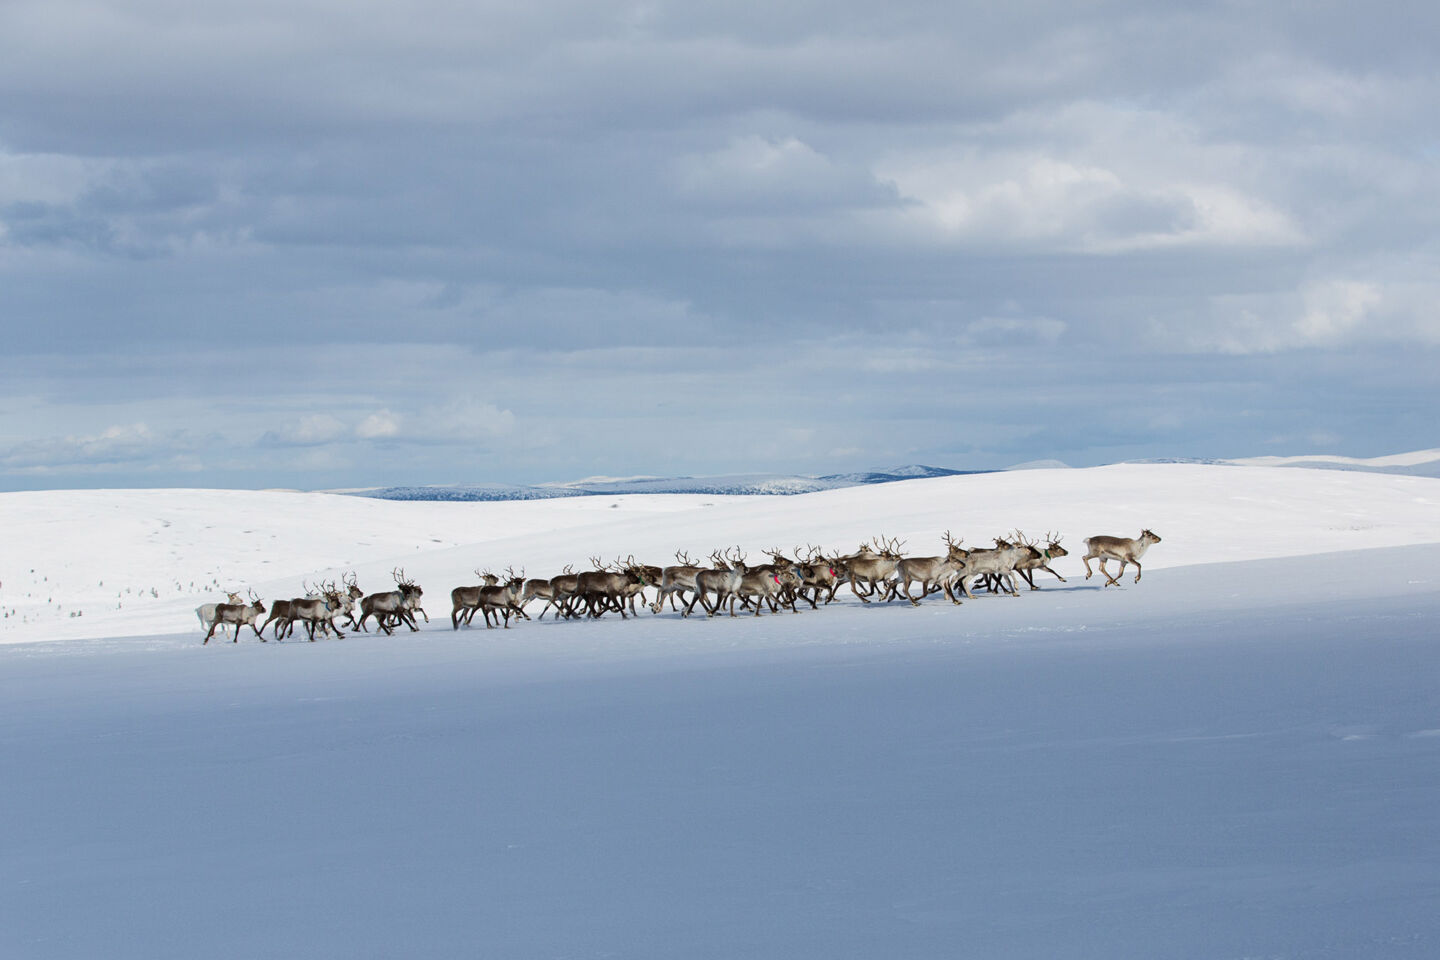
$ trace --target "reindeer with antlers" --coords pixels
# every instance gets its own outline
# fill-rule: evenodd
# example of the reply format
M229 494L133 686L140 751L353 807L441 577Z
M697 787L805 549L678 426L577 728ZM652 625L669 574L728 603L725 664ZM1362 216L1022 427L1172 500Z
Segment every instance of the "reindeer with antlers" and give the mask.
M947 530L942 537L948 552L944 557L903 558L896 565L896 580L905 596L913 606L918 606L920 601L911 595L910 586L911 582L920 582L922 598L941 588L954 604L958 605L962 602L954 595L953 584L957 577L963 575L969 552L960 546L961 541L953 539Z
M797 559L792 568L799 579L799 585L793 590L795 598L804 600L809 603L813 609L818 609L818 601L822 593L827 593L826 604L831 601L839 584L839 572L834 562L824 557L820 548L813 545L807 545L807 549L803 551L797 544L793 549Z
M252 602L246 606L236 603L217 604L214 617L202 645L207 644L217 627L223 624L233 625L235 632L235 636L232 641L238 643L238 639L240 627L249 624L259 637L259 630L254 625L259 614L265 613L265 606L252 590L246 590Z
M688 617L696 602L700 603L708 616L713 616L719 609L721 605L736 589L747 568L744 555L737 545L734 558L730 556L728 549L723 553L718 549L711 554L713 569L698 571L695 580L695 594L682 613L682 617ZM712 607L706 598L709 593L716 594L716 604ZM730 612L734 616L733 603Z
M403 568L394 568L391 574L397 585L398 590L368 595L361 600L361 616L358 627L363 630L365 622L371 616L375 616L378 627L388 635L393 635L393 626L404 622L414 633L419 630L412 612L418 608L418 599L424 592L417 584L407 578Z
M543 598L547 602L536 619L542 619L546 612L554 606L557 616L570 617L569 605L578 584L579 574L575 573L571 564L567 564L563 569L562 574L544 582L548 586L532 588L527 584L527 596ZM531 581L537 585L541 581Z
M681 603L685 602L684 592L696 590L695 577L704 568L689 558L688 551L678 551L674 554L678 564L663 568L657 586L658 594L651 608L653 613L659 614L667 597L670 601L672 611L678 610L675 595L679 594Z
M1029 548L1030 555L1022 558L1017 562L1015 569L1027 582L1032 590L1040 590L1034 579L1035 572L1041 570L1049 572L1063 583L1067 580L1048 565L1050 561L1068 555L1068 551L1063 548L1060 536L1056 533L1047 533L1044 539L1046 544L1041 547L1041 541L1026 538L1019 530L1014 534L1018 540Z
M638 574L627 570L622 561L616 560L614 570L595 556L589 559L596 569L579 574L574 595L585 603L590 617L598 619L611 610L618 611L624 619L629 619L624 607L625 592L628 587L639 582Z
M468 626L475 612L481 605L482 590L487 586L495 586L500 579L487 570L483 572L476 567L474 574L484 582L480 585L455 587L451 592L452 604L452 629L458 630L462 618Z
M904 545L903 541L887 539L882 536L873 539L874 551L862 545L862 551L842 561L853 592L863 603L870 603L870 596L875 596L883 583L886 587L885 601L892 599L898 591L889 582L903 556L901 552ZM866 593L862 594L859 589L861 582L867 585Z
M317 626L323 632L334 631L337 638L345 638L333 620L343 613L342 593L334 582L322 583L318 594L290 600L287 621L286 636L293 632L293 623L298 620L305 624L310 642L314 641ZM277 624L276 632L277 640L280 636L280 628ZM309 593L318 593L309 589L306 584Z
M511 567L507 567L503 583L496 585L488 585L480 588L479 606L484 616L487 628L493 628L492 615L497 623L503 619L503 627L507 629L511 617L529 619L519 601L524 592L526 583L523 570L517 572Z

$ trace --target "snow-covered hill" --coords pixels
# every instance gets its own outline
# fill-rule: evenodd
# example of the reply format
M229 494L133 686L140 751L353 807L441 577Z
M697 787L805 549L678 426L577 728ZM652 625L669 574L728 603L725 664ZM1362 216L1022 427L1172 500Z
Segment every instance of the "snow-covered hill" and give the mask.
M1072 550L1083 551L1082 538L1099 533L1133 536L1148 525L1166 539L1147 556L1147 569L1423 543L1440 542L1440 486L1428 479L1352 473L1196 465L1124 465L1081 470L1033 470L863 485L798 496L638 495L488 503L402 502L314 493L198 490L36 492L0 494L0 524L10 543L0 562L0 640L26 640L194 631L194 605L221 598L220 589L254 588L263 598L298 596L302 582L356 570L365 589L389 588L392 568L402 566L425 586L437 609L451 587L475 581L475 567L522 567L531 575L554 575L567 563L583 568L588 557L630 555L663 565L680 548L700 556L719 546L738 544L756 557L763 548L813 544L846 549L879 534L902 538L912 553L936 552L945 529L977 545L1017 527L1033 534L1059 530Z
M342 491L332 491L382 499L407 500L479 501L545 499L573 496L643 494L769 495L795 495L854 486L928 477L952 476L984 471L961 471L921 465L909 465L886 470L811 476L772 474L746 474L692 477L590 477L575 481L545 483L532 485L470 484L399 486Z

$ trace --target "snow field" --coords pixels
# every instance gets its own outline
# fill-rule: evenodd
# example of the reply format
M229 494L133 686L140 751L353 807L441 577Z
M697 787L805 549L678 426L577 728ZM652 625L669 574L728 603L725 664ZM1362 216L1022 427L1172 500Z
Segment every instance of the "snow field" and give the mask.
M1291 958L1383 960L1440 956L1440 533L1435 480L1306 470L1160 465L935 479L785 498L646 497L465 504L392 503L303 494L176 491L0 495L5 605L34 574L68 606L131 587L121 610L71 619L32 604L0 653L0 956L39 960L344 957L669 958ZM880 533L935 544L944 528L975 541L1012 528L1061 529L1072 551L1041 591L952 604L834 604L817 612L682 621L673 615L451 631L447 592L477 565L553 570L594 553L662 559L737 541L750 551L807 540L841 548ZM201 644L193 593L142 588L209 575L288 597L301 580L353 567L371 590L399 563L425 586L434 622L419 633L351 634L344 641ZM1084 582L1079 540L1097 532L1132 535L1148 525L1160 533L1140 585Z
M224 599L223 590L253 588L266 601L300 595L302 579L334 578L353 569L367 593L392 588L391 569L401 565L426 591L427 611L447 614L450 588L475 582L473 568L516 566L531 576L554 576L568 563L583 570L590 555L629 556L664 566L679 548L701 558L720 545L741 545L755 561L763 548L809 543L846 551L878 534L902 538L912 556L944 552L939 537L946 528L973 546L1018 527L1033 535L1059 529L1071 554L1056 567L1066 576L1082 571L1083 537L1099 534L1133 536L1150 526L1165 540L1145 556L1145 570L1440 541L1440 494L1432 479L1340 472L1196 465L1124 465L1088 470L1041 470L916 480L788 497L665 495L467 503L380 501L325 494L203 490L38 492L0 495L0 524L12 545L0 559L0 608L15 615L0 619L0 642L196 632L195 605Z

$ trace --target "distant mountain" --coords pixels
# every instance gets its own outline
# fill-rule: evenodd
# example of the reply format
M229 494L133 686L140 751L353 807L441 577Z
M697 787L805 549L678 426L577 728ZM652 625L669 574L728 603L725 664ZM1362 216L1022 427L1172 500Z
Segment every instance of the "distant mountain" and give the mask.
M1372 458L1354 458L1335 455L1314 455L1283 457L1259 457L1227 460L1222 462L1244 466L1265 466L1367 472L1440 478L1440 449L1429 449Z
M793 495L863 485L991 471L962 471L923 465L907 465L884 470L816 476L750 474L704 477L592 477L576 481L529 485L473 484L399 486L368 489L337 491L351 495L391 500L468 501L524 500L584 496L638 494L779 495Z

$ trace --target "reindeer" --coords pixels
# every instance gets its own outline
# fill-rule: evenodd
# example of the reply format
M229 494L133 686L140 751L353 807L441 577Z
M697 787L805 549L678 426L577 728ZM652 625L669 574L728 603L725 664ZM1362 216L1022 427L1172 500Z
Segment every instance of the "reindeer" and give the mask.
M347 618L352 629L358 626L355 616L358 601L363 598L364 593L358 586L358 576L352 571L348 577L342 574L342 581L347 589L341 597L342 612Z
M644 589L648 586L659 588L663 577L662 568L637 562L632 553L624 564L624 572L633 582L629 583L622 592L624 602L628 602L631 614L637 616L636 603L637 597L641 604L645 605Z
M247 605L232 603L217 604L214 617L202 645L207 644L218 625L229 624L235 626L235 636L232 641L238 643L239 628L243 625L250 625L259 637L259 630L254 626L257 616L265 612L265 606L252 590L247 592L252 602Z
M547 601L547 608L554 595L550 579L538 578L527 579L518 605L523 609L533 599L543 599Z
M562 574L549 580L550 593L546 605L536 619L543 619L544 614L553 606L559 616L571 617L571 602L575 595L580 575L573 571L573 565L567 564L563 569Z
M657 585L658 593L656 600L651 606L652 612L658 614L662 609L665 599L669 598L672 611L678 610L676 603L676 594L681 594L681 602L684 601L684 591L695 591L695 577L703 568L689 558L688 553L677 550L675 554L677 565L664 567Z
M977 577L981 578L977 583L986 582L992 575L998 584L1012 596L1019 597L1014 571L1016 563L1023 558L1029 556L1029 548L1023 544L1013 544L998 536L995 540L996 548L970 551L965 561L965 569L960 581L967 598L975 599L968 582L970 578Z
M1058 534L1050 533L1045 534L1046 546L1041 548L1038 541L1034 541L1024 538L1020 532L1016 530L1016 537L1029 548L1030 556L1022 558L1016 565L1015 569L1027 582L1032 590L1040 590L1034 579L1034 571L1041 570L1049 572L1063 583L1068 581L1047 565L1050 560L1069 555L1061 545L1061 539Z
M195 611L203 629L208 629L215 620L217 603L206 603L197 607ZM242 600L237 593L227 591L228 603L240 605ZM222 625L221 632L223 637L225 634L224 625Z
M403 622L415 633L419 628L415 621L410 604L413 597L416 601L423 592L419 586L406 578L403 568L392 569L392 576L397 584L398 590L368 595L361 600L361 617L358 625L363 631L365 622L371 616L375 617L379 628L389 635L393 635L393 626Z
M474 572L478 578L484 581L483 585L457 587L451 590L452 604L452 628L458 631L460 619L464 619L467 625L473 618L474 612L481 606L481 593L484 586L495 586L500 579L488 571L481 572L477 567Z
M708 617L715 614L723 603L736 589L747 568L744 556L737 545L733 559L726 550L725 554L718 550L712 552L711 559L714 565L712 569L698 571L695 580L695 595L681 614L687 618L698 600L704 608ZM713 609L706 599L706 595L712 592L716 594L716 602ZM732 603L730 614L734 615Z
M900 552L904 542L877 537L873 541L876 551L869 551L862 544L862 552L845 560L844 565L854 594L864 603L870 603L870 597L874 596L882 583L887 584L886 602L894 597L897 591L889 586L889 580L894 574L902 556ZM865 594L860 593L857 585L862 582L868 586Z
M834 594L841 581L841 573L836 562L825 557L819 547L809 544L804 552L797 544L794 549L797 561L792 568L800 579L800 584L795 590L795 597L808 601L814 610L819 608L817 602L822 592L827 594L826 599L827 604L833 600Z
M511 566L506 571L506 575L503 585L490 585L480 588L480 606L488 629L494 627L491 621L492 613L498 623L503 617L503 626L507 630L510 617L530 619L518 602L525 589L525 579L522 571L517 574Z
M589 559L596 569L579 574L574 595L585 602L589 616L598 619L607 611L615 610L621 613L622 619L628 619L622 598L627 586L638 581L637 575L624 571L620 561L616 561L617 570L610 570L610 564L602 563L597 556Z
M745 571L730 594L730 615L734 616L734 606L737 599L754 598L754 616L760 616L764 605L768 602L773 612L778 612L779 606L788 606L793 613L798 613L793 599L786 599L786 593L799 585L800 577L790 567L774 567L767 569L756 567Z
M1123 575L1127 563L1133 563L1138 570L1133 582L1139 583L1143 571L1139 561L1151 545L1161 542L1161 538L1148 529L1143 529L1140 538L1129 539L1106 536L1086 538L1087 552L1083 559L1087 572L1087 581L1093 574L1088 560L1099 558L1099 570L1106 578L1106 586L1119 584L1118 576ZM1113 578L1106 569L1105 562L1109 558L1120 562L1120 569Z
M969 552L960 546L961 541L953 540L950 532L946 531L942 537L948 549L945 557L905 558L896 563L897 580L905 596L913 606L919 606L919 601L910 594L910 583L918 581L921 585L923 597L937 589L943 589L953 604L959 605L961 601L954 595L953 584L957 574L963 573Z
M310 642L314 642L316 627L319 626L324 633L333 629L337 637L343 639L344 635L333 621L343 613L342 595L334 583L321 585L320 595L289 600L288 630L293 632L293 623L297 620L305 624ZM280 635L280 629L277 625L276 632L277 640Z
M263 638L263 631L272 623L276 624L273 633L277 640L293 635L293 626L296 616L293 611L294 606L320 597L322 592L310 586L307 581L302 581L302 586L306 592L304 597L273 601L268 618L259 627Z

